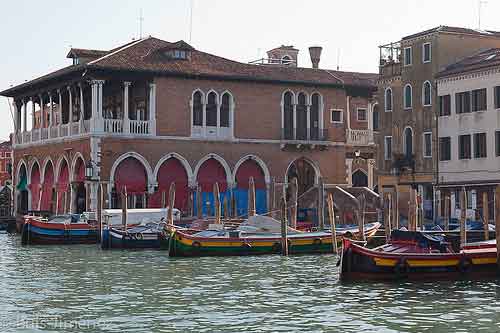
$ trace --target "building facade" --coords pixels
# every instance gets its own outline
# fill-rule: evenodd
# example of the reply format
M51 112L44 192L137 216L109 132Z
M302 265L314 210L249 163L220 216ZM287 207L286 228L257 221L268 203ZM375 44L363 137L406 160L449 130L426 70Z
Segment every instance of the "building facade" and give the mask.
M380 78L378 82L378 91L380 110L380 129L377 133L379 177L379 185L384 192L391 192L396 199L402 219L407 218L409 195L410 189L417 189L422 203L421 207L424 218L433 219L437 211L434 206L440 200L435 200L434 190L439 181L438 177L439 167L437 156L438 147L437 114L439 109L435 79L436 75L447 66L480 50L500 46L500 33L444 26L407 36L398 41L380 47Z
M465 191L467 200L467 214L469 218L480 219L486 206L482 200L486 192L489 209L489 216L493 219L494 201L494 191L500 180L500 49L492 48L475 54L449 66L438 74L437 85L440 106L438 123L439 147L439 179L440 215L458 218L460 209L460 192ZM449 211L445 212L444 201L449 201Z
M118 195L125 189L129 195L129 207L158 207L163 205L171 182L176 182L176 206L186 214L192 213L197 191L202 193L205 215L213 211L213 184L218 183L223 197L234 195L240 216L246 214L246 197L249 178L254 177L257 190L257 211L261 213L275 208L282 186L292 177L298 177L300 193L304 194L322 181L326 186L375 185L374 170L375 147L371 129L373 117L376 74L366 74L297 67L297 50L290 47L272 50L282 61L264 61L258 64L247 64L229 60L197 50L183 41L172 43L150 37L107 51L72 49L68 55L73 61L72 65L55 72L4 91L2 95L11 97L16 111L14 141L14 183L20 185L15 198L18 211L29 209L57 212L95 210L97 201L97 186L102 186L105 196L105 207L119 207ZM354 158L356 151L363 158ZM29 129L28 112L32 118Z
M12 146L10 140L0 143L0 186L3 186L11 184L12 178L11 174L12 166Z

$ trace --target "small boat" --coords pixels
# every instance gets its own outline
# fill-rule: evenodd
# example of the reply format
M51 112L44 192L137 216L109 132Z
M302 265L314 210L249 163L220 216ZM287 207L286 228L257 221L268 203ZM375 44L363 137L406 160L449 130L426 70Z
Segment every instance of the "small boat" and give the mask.
M66 215L59 215L48 218L33 216L25 216L21 232L23 245L40 244L86 244L97 243L98 239L98 231L97 224L86 219L82 215L76 214L70 214Z
M414 232L394 230L391 234L391 239L389 243L373 249L366 248L349 239L343 239L343 243L340 263L340 278L344 281L383 280L416 279L452 279L467 278L484 275L493 275L497 273L496 256L496 247L492 247L492 242L481 242L470 244L461 248L456 236L452 239L447 236L432 235L421 232Z
M280 223L272 218L261 216L255 216L250 218L235 229L224 229L214 230L214 225L210 226L209 230L200 231L190 230L180 230L173 228L170 242L169 255L175 257L208 256L232 256L278 254L282 252L281 245ZM301 232L288 227L288 246L289 254L301 254L332 253L332 241L331 232L326 231L312 232ZM336 240L338 241L344 236L360 237L358 227L337 229ZM372 237L380 226L380 222L365 225L365 234L366 238Z
M168 249L169 241L169 234L165 228L166 223L162 221L158 223L151 222L144 225L138 225L131 228L116 227L110 226L103 229L101 247L104 249Z

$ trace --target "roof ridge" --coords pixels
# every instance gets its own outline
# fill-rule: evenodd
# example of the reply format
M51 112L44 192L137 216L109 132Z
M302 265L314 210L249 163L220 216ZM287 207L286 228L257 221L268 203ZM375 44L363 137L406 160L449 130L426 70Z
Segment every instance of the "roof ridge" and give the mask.
M122 47L117 48L116 50L105 55L88 63L88 65L92 65L100 61L118 53L131 47L141 43L142 42L148 40L152 38L150 35L149 37L143 38L133 43L130 43L126 44Z

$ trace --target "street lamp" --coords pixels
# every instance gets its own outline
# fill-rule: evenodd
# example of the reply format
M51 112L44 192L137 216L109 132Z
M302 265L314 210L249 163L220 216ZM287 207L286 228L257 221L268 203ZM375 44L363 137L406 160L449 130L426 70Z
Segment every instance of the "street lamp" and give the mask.
M86 163L85 170L85 178L88 180L92 180L94 175L94 171L93 164L91 160L90 160Z

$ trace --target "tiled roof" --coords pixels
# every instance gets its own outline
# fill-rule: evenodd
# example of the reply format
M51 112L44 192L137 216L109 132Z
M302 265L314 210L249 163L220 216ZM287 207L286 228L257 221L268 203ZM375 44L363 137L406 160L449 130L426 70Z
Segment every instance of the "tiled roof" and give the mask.
M123 71L137 71L157 74L220 79L291 83L296 84L347 86L375 89L378 74L369 73L346 72L333 70L280 66L265 66L242 63L196 50L183 41L173 43L150 37L138 41L134 41L110 51L101 57L86 64L70 66L7 90L0 93L4 95L11 96L21 89L45 80L53 79L69 73L87 69L90 70L95 69ZM163 53L166 49L172 49L175 45L191 51L190 59L173 59L165 57Z
M109 51L98 50L84 49L75 48L71 48L67 56L67 58L79 57L88 58L92 58L96 59L108 54Z
M473 55L467 57L459 61L448 66L443 70L437 74L437 77L440 78L466 72L475 71L491 67L500 66L500 48L490 48L492 49L483 50Z
M407 36L403 37L402 40L407 40L426 35L432 33L437 32L454 33L474 35L481 36L495 36L500 37L500 32L495 31L483 30L479 30L467 28L459 27L443 26L439 26L434 28L417 33Z

